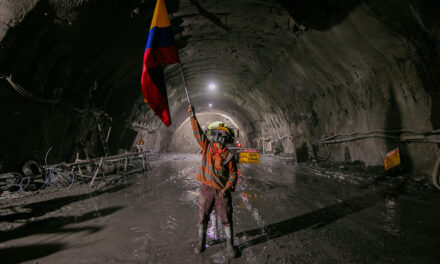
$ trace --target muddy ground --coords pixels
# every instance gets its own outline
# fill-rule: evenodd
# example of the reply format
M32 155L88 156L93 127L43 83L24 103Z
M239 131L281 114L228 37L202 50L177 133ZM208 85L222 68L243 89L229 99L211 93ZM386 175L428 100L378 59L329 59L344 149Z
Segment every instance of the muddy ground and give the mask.
M421 180L413 181L402 175L385 175L377 170L365 170L356 164L335 165L314 163L297 165L294 161L265 157L260 165L240 165L241 177L237 190L233 193L235 241L241 251L241 257L231 260L223 256L224 234L216 215L212 215L208 235L208 248L200 257L192 252L197 239L198 196L199 184L194 178L200 159L199 155L168 154L152 161L152 169L145 172L125 177L114 175L92 188L88 185L76 183L70 189L61 191L49 187L35 192L23 193L0 197L0 263L440 263L440 202L440 193Z

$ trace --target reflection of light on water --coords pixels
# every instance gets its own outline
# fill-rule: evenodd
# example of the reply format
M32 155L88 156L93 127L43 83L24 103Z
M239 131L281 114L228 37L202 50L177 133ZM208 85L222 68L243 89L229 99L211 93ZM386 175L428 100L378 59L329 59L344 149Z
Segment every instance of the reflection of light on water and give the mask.
M213 240L217 240L222 238L220 237L224 234L221 232L222 226L221 222L219 219L216 212L214 210L210 215L210 219L209 226L207 232L207 237Z
M190 191L183 192L180 197L179 200L185 202L193 202L193 203L198 205L198 201L199 193L195 191L189 190Z
M241 200L243 203L244 199L248 201L255 201L259 200L260 195L261 197L260 191L254 190L245 191L243 190L240 195L243 199Z
M254 219L263 232L264 233L265 224L263 220L258 211L259 210L254 209L250 203L245 192L243 192L242 196L241 194L241 199L245 205L245 208L250 211ZM243 195L244 194L246 195Z
M394 235L398 235L401 233L400 226L399 221L400 223L400 216L398 212L398 206L395 200L393 199L388 198L386 199L385 200L385 209L386 207L384 222L384 230Z

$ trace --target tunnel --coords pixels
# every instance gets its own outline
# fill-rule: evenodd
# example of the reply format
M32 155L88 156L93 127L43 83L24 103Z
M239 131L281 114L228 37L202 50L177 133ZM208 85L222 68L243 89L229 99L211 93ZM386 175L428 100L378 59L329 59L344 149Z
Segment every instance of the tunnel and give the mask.
M172 125L166 127L144 99L141 88L144 53L157 0L0 0L0 92L1 96L0 207L0 262L13 263L80 263L364 263L438 263L440 255L438 248L440 185L440 59L439 54L440 2L432 0L414 1L342 0L238 0L165 0L180 63L162 65ZM240 253L238 258L225 258L222 254L226 239L217 210L210 215L206 253L196 255L192 249L197 239L201 184L196 178L203 153L193 132L188 104L193 106L198 123L205 134L211 122L220 121L236 132L229 148L259 153L259 164L247 164L235 155L239 173L238 181L232 196L235 243ZM88 169L93 184L85 184L73 177L68 188L47 178L39 185L32 180L34 175L82 175ZM92 160L99 170L107 157L116 157L111 172L92 173L89 165L77 170L74 165ZM387 161L397 155L398 163L389 168ZM139 170L130 174L125 173L128 167ZM141 157L131 165L128 158Z

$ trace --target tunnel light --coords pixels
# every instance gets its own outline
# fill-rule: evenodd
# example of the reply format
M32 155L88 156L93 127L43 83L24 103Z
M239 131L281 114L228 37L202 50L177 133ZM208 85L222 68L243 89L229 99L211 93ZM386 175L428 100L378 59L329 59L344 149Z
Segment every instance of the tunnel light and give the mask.
M216 85L214 83L210 83L208 87L210 90L215 90L216 89Z

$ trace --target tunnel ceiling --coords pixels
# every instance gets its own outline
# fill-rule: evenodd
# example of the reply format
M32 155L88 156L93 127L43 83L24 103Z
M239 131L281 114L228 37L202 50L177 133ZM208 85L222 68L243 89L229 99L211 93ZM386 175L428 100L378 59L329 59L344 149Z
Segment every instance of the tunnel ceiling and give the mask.
M306 134L312 139L343 132L406 128L427 131L439 128L439 21L439 1L323 1L251 0L247 1L181 0L167 0L167 5L191 99L198 112L217 111L228 114L243 124L252 145L259 138L293 138L297 135ZM142 58L155 1L79 0L16 1L2 0L0 4L1 23L0 28L0 74L12 75L14 81L34 95L59 100L57 104L44 104L24 98L11 89L6 82L2 82L2 98L11 98L3 105L4 121L11 129L3 132L3 138L15 138L5 144L5 149L15 149L0 158L6 161L18 156L28 159L39 157L51 146L56 146L56 154L67 159L84 146L99 154L99 147L90 143L98 138L96 127L97 116L107 120L100 112L108 114L112 122L111 146L114 152L130 143L129 130L141 130L153 141L156 149L164 148L164 143L157 143L171 138L174 130L187 118L186 101L178 65L168 65L165 69L173 125L168 130L162 125L143 101L140 88ZM209 82L217 85L216 91L208 90ZM367 163L375 163L377 159L366 156Z

